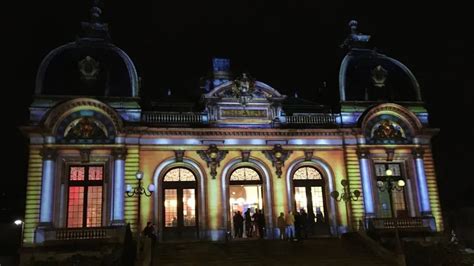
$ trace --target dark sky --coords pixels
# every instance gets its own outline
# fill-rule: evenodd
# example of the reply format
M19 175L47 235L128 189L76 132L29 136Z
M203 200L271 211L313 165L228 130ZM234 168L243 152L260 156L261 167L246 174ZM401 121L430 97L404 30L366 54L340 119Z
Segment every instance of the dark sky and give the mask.
M473 159L471 142L474 138L472 109L474 82L473 67L474 47L469 37L473 23L464 15L466 8L458 7L424 5L416 6L398 1L377 1L365 6L353 1L284 1L241 0L237 1L105 1L103 17L109 23L113 42L127 52L134 62L144 82L143 95L159 99L170 88L176 94L199 95L198 79L209 70L211 57L217 56L230 58L234 73L248 71L259 80L269 84L284 94L293 94L296 90L300 97L329 103L338 97L337 75L344 53L339 47L348 32L347 22L351 19L358 19L360 32L372 35L371 45L380 51L406 64L418 78L427 107L431 114L431 126L441 129L433 144L442 199L445 206L454 207L474 204L474 177L469 168ZM7 149L0 189L0 215L3 220L22 213L24 202L27 159L27 143L17 127L27 124L28 108L34 88L34 77L41 59L51 50L60 45L74 40L80 28L80 22L89 19L90 1L79 0L63 1L14 2L12 7L3 8L4 27L6 31L2 37L4 63L3 100L13 106L5 109ZM327 81L328 88L323 99L316 99L314 93L323 81Z

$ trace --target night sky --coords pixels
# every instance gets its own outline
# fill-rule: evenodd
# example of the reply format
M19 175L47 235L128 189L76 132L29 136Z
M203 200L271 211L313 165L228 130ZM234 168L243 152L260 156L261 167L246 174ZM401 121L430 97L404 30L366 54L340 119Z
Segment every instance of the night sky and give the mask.
M462 206L474 206L474 175L471 170L474 130L471 107L473 102L474 76L473 72L474 46L468 37L472 23L467 16L462 15L464 7L413 6L396 1L379 1L365 6L353 1L329 1L325 4L315 0L295 1L189 1L175 0L171 1L105 1L103 8L103 19L108 22L113 42L129 54L143 79L143 96L160 100L170 88L173 94L196 96L200 94L198 80L210 70L211 57L230 57L233 73L248 71L251 75L288 95L298 92L299 97L333 105L338 103L338 88L337 79L340 63L345 53L339 47L348 33L347 22L352 19L358 20L360 32L372 35L371 45L381 52L399 60L408 66L418 79L430 116L431 127L440 128L440 133L433 140L442 203L446 210ZM28 124L28 107L32 100L36 71L42 59L50 50L75 39L80 29L80 22L88 20L91 1L77 0L65 1L14 2L15 7L3 8L4 27L7 31L2 35L4 68L2 87L3 102L13 107L4 107L6 147L0 189L0 219L7 221L23 214L27 169L27 142L18 127ZM327 81L327 88L319 98L315 93L323 81Z

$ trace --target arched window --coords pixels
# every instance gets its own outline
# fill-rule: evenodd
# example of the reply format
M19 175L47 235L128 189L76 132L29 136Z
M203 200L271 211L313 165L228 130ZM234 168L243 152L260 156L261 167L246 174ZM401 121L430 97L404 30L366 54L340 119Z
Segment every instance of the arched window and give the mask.
M243 167L235 170L232 174L230 178L230 181L260 181L260 177L258 173L253 169L248 167Z
M167 172L164 178L164 182L168 182L187 181L196 181L195 178L194 174L189 170L185 168L176 168Z
M292 176L293 181L295 206L296 211L300 211L302 209L312 217L316 217L317 222L325 223L326 212L324 194L325 196L324 181L320 172L320 171L313 167L309 166L304 166L297 169Z
M165 236L163 237L172 239L178 237L197 237L197 231L198 220L197 211L197 185L196 178L193 172L186 168L178 167L168 171L163 178L163 225Z
M315 169L316 168L310 167L301 167L295 172L293 176L293 180L315 180L322 179L320 172Z

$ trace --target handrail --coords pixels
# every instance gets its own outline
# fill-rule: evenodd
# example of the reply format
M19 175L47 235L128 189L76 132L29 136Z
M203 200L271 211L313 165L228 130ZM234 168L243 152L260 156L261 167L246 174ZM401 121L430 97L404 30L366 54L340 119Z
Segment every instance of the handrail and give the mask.
M406 218L371 218L370 220L372 227L379 230L382 229L394 229L398 226L398 229L430 229L430 223L434 217L408 217Z
M45 230L45 241L71 240L97 239L112 239L116 238L119 239L124 236L122 236L124 227L92 227L88 228L53 228Z

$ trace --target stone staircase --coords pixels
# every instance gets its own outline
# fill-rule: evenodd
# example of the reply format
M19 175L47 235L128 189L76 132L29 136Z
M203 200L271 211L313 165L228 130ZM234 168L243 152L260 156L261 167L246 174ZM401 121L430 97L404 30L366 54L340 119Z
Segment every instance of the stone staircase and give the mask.
M380 258L367 249L364 244L353 239L323 238L317 238L294 242L274 240L258 240L234 241L226 243L206 242L166 243L158 243L153 253L153 265L339 265L346 265L350 266L365 265L388 265Z

